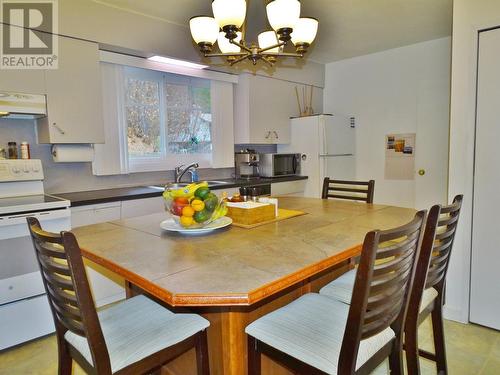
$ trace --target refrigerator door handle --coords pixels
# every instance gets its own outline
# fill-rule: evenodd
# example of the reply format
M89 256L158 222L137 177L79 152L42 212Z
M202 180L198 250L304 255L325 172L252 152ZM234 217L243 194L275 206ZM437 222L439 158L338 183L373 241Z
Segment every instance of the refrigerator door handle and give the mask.
M320 154L319 157L330 157L347 156L354 156L354 154L350 153L346 153L342 154Z

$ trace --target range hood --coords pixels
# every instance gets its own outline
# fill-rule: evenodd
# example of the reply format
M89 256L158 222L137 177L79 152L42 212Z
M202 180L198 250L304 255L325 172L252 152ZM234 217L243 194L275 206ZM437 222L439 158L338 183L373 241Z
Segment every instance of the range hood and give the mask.
M4 118L21 119L35 119L42 118L47 116L47 109L46 96L39 94L31 94L10 92L0 91L0 119Z

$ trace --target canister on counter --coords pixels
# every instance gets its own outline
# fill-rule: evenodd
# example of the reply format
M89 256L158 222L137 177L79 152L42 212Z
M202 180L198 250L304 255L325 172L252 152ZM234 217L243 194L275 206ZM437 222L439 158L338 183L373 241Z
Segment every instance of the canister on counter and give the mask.
M7 154L5 148L0 148L0 159L5 159L7 158Z
M22 142L20 147L21 155L21 159L30 159L30 147L28 143L29 142Z
M8 142L8 158L11 159L17 159L18 157L17 143L12 141L13 142Z

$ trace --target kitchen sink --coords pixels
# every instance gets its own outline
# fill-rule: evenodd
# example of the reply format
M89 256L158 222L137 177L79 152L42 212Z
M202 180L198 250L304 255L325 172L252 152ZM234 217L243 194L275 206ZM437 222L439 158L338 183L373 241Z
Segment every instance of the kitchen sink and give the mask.
M175 190L176 189L182 188L188 185L188 183L169 183L165 185L154 185L146 186L149 188L161 191L163 191L165 190L165 186L168 185L171 189Z

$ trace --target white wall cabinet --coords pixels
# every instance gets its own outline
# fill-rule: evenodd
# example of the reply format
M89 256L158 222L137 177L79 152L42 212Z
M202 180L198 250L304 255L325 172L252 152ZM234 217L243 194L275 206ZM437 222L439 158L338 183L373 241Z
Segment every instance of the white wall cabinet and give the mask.
M271 196L282 196L286 195L295 196L303 196L305 189L307 180L299 180L295 181L292 181L276 183L271 184Z
M298 111L295 96L295 84L281 80L243 73L240 77L235 89L234 135L236 144L286 144L290 142L290 117L297 115Z
M103 111L101 91L98 44L64 37L58 37L59 53L58 69L45 70L45 80L47 99L48 118L38 122L38 143L104 143Z

